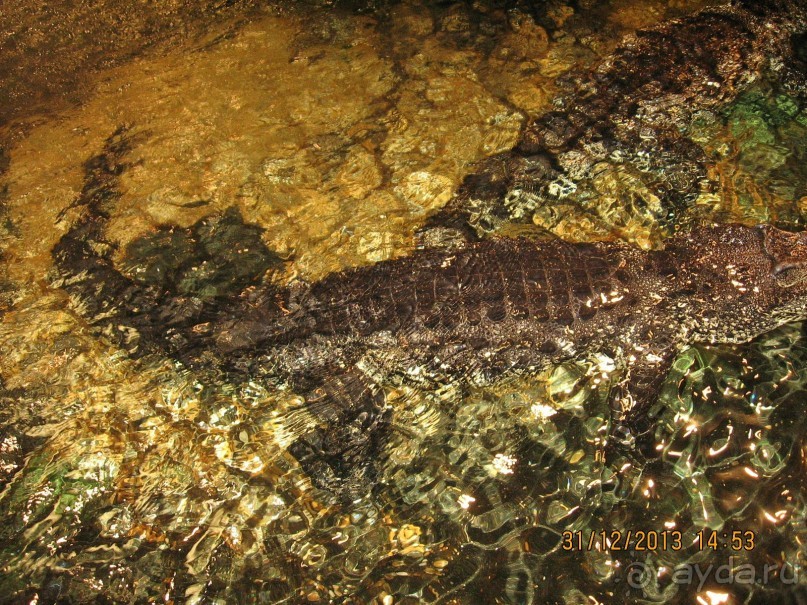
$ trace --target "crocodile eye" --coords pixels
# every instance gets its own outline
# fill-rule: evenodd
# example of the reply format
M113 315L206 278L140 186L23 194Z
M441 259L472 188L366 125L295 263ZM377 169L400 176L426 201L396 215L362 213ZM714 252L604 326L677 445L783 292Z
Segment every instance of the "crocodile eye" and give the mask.
M807 267L806 263L782 262L775 265L772 270L773 275L778 286L786 288L790 288L798 285L807 284Z
M502 304L494 304L487 309L487 315L489 319L493 322L500 322L505 319L507 314L505 306Z

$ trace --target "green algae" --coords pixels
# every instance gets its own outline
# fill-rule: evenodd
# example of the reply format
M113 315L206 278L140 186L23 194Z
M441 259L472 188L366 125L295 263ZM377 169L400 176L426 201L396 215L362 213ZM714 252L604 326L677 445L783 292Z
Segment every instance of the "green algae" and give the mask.
M740 96L737 101L726 113L727 128L731 138L729 142L736 150L736 165L754 184L753 190L747 187L740 193L738 204L761 218L785 223L802 222L801 214L796 214L793 208L788 209L785 204L797 202L807 194L807 172L804 168L807 134L805 127L805 109L796 98L776 92L775 87L761 86ZM768 189L781 202L764 209L759 209L759 194L755 191Z

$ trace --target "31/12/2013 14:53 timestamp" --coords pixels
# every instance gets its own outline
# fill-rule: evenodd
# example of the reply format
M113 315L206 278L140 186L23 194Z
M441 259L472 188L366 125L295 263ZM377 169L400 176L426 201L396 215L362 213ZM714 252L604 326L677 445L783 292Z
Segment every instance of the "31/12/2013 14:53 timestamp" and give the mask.
M562 549L568 551L579 550L640 551L681 550L694 544L701 550L720 550L749 551L754 549L756 534L749 530L736 530L729 532L720 532L708 529L702 529L696 533L690 541L685 541L683 533L677 530L654 531L650 530L622 531L618 530L606 531L562 531Z

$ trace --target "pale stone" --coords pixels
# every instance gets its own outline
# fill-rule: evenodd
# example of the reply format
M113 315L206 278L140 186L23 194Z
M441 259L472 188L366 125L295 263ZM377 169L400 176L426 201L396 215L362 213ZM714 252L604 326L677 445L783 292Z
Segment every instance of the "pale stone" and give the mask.
M452 194L452 181L444 176L424 171L410 173L396 190L397 193L409 202L422 210L426 211L441 207L449 200Z

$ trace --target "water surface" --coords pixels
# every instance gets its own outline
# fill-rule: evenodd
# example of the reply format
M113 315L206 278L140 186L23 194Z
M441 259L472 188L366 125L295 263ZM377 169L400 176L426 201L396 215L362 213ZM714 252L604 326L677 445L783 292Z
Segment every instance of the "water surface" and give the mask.
M467 391L388 388L397 426L374 491L350 505L315 487L285 448L317 420L300 407L300 395L255 381L230 382L221 375L194 373L168 358L133 359L97 332L58 285L50 251L82 210L70 207L82 189L86 162L122 124L134 139L107 231L119 268L137 271L136 246L163 225L188 227L235 207L246 222L260 226L262 242L284 261L274 279L284 283L408 254L416 245L415 231L447 201L477 161L513 148L526 121L550 109L564 75L592 68L629 33L707 6L697 0L528 3L407 1L378 6L276 5L196 22L181 11L175 18L188 23L183 36L166 24L130 42L131 52L105 47L91 69L65 66L91 47L91 38L64 46L78 26L40 34L64 82L82 82L74 98L33 90L42 103L29 107L8 97L0 170L3 317L0 326L0 601L24 603L637 603L641 602L740 603L752 592L750 585L676 585L671 572L680 564L789 565L800 573L805 553L804 426L807 342L800 324L789 325L744 346L692 347L677 359L655 409L657 458L605 460L602 447L609 428L608 390L620 373L603 355ZM763 77L728 106L696 115L687 134L708 154L711 188L670 220L662 220L644 181L615 163L562 203L541 203L498 231L539 236L544 228L573 242L617 236L642 247L657 247L672 230L711 221L768 222L799 229L807 206L804 163L807 114L799 97ZM626 552L604 547L599 531L681 531L682 547ZM702 530L756 532L752 549L699 548L693 538ZM564 548L567 530L585 536L583 548ZM28 63L12 54L3 73ZM111 13L103 12L98 26L108 33ZM774 573L767 588L779 589L783 579ZM73 24L90 18L68 11ZM629 582L636 562L644 574ZM137 24L129 9L118 18Z

